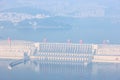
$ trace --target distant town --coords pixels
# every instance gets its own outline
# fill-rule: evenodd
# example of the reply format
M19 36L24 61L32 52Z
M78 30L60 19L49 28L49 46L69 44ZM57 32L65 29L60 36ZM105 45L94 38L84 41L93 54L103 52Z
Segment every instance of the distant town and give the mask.
M4 13L0 13L0 21L9 21L13 23L21 22L22 21L28 19L36 19L34 18L38 19L45 18L45 17L49 17L49 15L39 14L34 15L22 13L10 12L2 12Z

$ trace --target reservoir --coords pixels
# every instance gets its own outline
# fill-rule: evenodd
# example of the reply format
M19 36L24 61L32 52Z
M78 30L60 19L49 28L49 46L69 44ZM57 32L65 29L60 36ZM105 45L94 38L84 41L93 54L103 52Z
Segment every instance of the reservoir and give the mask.
M0 60L0 80L41 80L39 79L44 80L57 80L55 79L60 80L119 80L120 78L119 73L120 75L120 64L116 64L110 63L106 64L102 63L103 64L99 63L90 64L86 66L81 65L67 64L61 65L63 64L44 64L42 63L38 60L33 60L23 63L22 62L16 65L11 69L8 68L8 65L16 60Z

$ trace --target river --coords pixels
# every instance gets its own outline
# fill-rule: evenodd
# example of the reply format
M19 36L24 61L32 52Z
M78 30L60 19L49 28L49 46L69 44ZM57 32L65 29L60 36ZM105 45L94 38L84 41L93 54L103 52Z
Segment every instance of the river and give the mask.
M0 80L120 80L120 64L104 63L93 63L86 65L88 66L83 65L67 64L46 64L40 62L42 61L35 60L31 60L27 62L14 65L11 70L9 67L8 69L9 64L15 61L13 60L0 60Z

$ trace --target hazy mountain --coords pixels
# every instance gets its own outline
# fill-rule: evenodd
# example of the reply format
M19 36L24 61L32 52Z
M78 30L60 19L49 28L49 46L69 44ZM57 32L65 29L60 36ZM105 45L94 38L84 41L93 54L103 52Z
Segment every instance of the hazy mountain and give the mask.
M17 7L19 8L15 8L5 9L0 12L9 12L13 13L11 12L21 13L34 14L32 15L37 14L42 14L49 15L51 14L47 11L41 9L29 7Z

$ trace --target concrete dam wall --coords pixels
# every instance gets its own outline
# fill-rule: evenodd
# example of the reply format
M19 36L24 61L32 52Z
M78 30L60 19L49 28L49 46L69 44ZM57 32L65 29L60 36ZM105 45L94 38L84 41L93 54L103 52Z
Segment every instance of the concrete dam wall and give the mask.
M76 64L81 63L86 64L94 62L107 62L116 63L120 63L120 45L109 44L103 45L105 44L84 44L66 43L50 43L34 42L18 40L16 40L9 42L7 40L3 40L1 41L0 42L0 58L3 59L24 59L26 54L30 59L37 59L41 61L41 62L48 63L69 63Z

